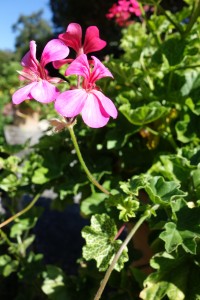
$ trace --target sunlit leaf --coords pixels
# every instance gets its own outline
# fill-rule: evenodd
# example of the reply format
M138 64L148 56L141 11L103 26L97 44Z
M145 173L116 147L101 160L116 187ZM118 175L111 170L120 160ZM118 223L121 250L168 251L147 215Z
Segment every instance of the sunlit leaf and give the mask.
M148 300L157 300L164 299L165 296L167 296L169 300L181 300L186 299L199 300L200 291L199 282L200 271L198 267L186 256L176 257L165 252L156 255L152 258L151 263L152 268L156 269L156 271L149 275L144 282L144 288L140 295L141 299Z
M97 266L100 271L104 271L108 268L112 261L112 260L122 244L122 240L114 240L117 233L117 228L113 219L111 219L107 214L103 214L101 215L93 215L91 219L91 226L86 226L82 231L82 236L86 239L86 244L83 248L83 257L87 260L92 260L92 259L96 260ZM120 271L124 267L124 263L128 260L127 248L126 247L115 266L116 271Z

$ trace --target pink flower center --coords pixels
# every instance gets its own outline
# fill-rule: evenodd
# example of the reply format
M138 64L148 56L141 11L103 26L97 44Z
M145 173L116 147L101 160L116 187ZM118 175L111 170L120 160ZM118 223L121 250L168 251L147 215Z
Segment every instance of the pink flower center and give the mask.
M99 89L97 88L95 83L92 83L87 80L84 80L82 86L88 93L92 90L95 89Z

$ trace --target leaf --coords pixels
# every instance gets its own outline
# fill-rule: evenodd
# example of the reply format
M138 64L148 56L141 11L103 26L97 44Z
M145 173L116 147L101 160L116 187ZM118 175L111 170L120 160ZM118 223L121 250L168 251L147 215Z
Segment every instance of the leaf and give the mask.
M1 256L0 257L0 270L1 274L5 277L8 277L12 272L16 272L17 268L18 268L19 262L16 260L12 260L12 258L6 254Z
M178 121L176 124L175 128L177 135L177 139L182 142L184 143L193 142L199 142L200 138L200 136L199 131L200 133L199 117L193 114L189 114L189 113L184 115L183 120Z
M153 165L149 170L150 174L155 175L160 174L158 175L162 175L165 179L172 180L180 182L182 187L185 187L184 191L188 189L188 185L190 181L190 175L193 168L194 170L194 166L191 166L190 161L186 158L182 156L179 154L171 154L169 155L161 155L159 156L159 160L155 163Z
M20 184L19 183L17 176L13 174L9 174L9 175L3 178L0 178L0 188L5 191L8 192L13 192L18 188L16 187Z
M48 296L48 299L55 300L69 300L72 298L68 295L67 290L67 289L65 285L65 275L63 271L59 268L55 266L49 265L47 265L47 271L45 272L43 272L43 276L44 280L42 287L42 291Z
M140 293L140 297L145 300L155 300L166 299L163 297L167 296L169 300L184 300L182 299L199 300L200 290L199 282L200 274L200 270L190 258L186 256L181 256L176 257L165 252L156 255L152 258L150 264L156 271L148 276L144 283L144 290Z
M184 54L184 50L186 46L186 41L177 37L173 37L163 42L155 55L156 56L160 56L163 54L167 59L170 66L173 66L178 64L182 61ZM173 48L173 52L172 50Z
M120 107L119 109L124 115L128 120L131 123L135 125L143 126L161 118L162 117L166 116L166 115L169 111L169 109L163 106L158 102L153 102L148 105L146 105L139 107L135 109L131 109L130 105L129 104L125 104Z
M196 103L196 106L192 98L187 98L185 102L186 104L190 109L193 113L199 116L200 114L200 103Z
M184 249L187 253L196 254L197 250L197 244L200 237L200 207L189 208L186 206L182 206L179 211L176 212L177 220L177 224L170 222L165 225L165 230L160 234L160 238L165 242L165 247L166 251L170 253L175 250L180 246Z
M197 199L200 199L200 169L196 169L198 170L194 170L192 173L192 177L195 193L196 191Z
M13 238L17 238L15 237L22 235L24 232L29 230L35 226L38 219L39 218L35 216L33 217L25 218L21 218L20 221L16 222L11 228L10 236Z
M120 211L119 218L119 219L125 221L123 222L128 222L130 218L134 218L136 216L136 212L139 208L139 201L132 198L134 197L130 196L126 197L121 194L117 194L115 195L111 195L106 201L107 207L114 206Z
M165 241L165 248L168 253L169 253L177 249L178 246L183 242L182 238L180 234L177 230L176 228L176 224L170 222L166 224L165 227L166 230L160 234L160 238Z
M83 257L87 260L92 260L92 259L96 260L97 266L100 271L104 271L108 268L112 261L114 256L117 252L122 244L122 240L114 240L117 233L117 228L115 223L113 219L112 219L106 214L101 215L96 215L92 216L91 221L91 226L85 226L82 231L82 235L86 242L86 246L83 247ZM124 267L124 263L128 260L127 248L126 247L115 266L115 270L120 271Z
M145 187L145 189L149 196L151 200L155 203L165 204L167 202L178 199L178 198L186 196L186 193L179 189L180 188L180 184L174 181L165 181L163 178L163 177L156 176L149 180L149 184Z
M105 211L104 201L107 196L103 193L93 193L92 196L85 199L81 202L80 208L82 213L86 216L90 216L91 214L95 214L99 213L99 214L104 211Z
M178 182L174 181L165 181L163 177L159 176L154 176L142 174L143 175L136 176L131 179L129 183L129 187L130 193L132 193L137 196L138 196L139 192L139 190L144 189L148 195L151 201L156 204L166 205L170 205L170 201L178 199L183 197L187 194L178 188L180 188L180 184Z
M43 184L49 181L50 179L47 175L49 171L48 169L44 167L39 167L41 168L36 169L34 173L32 178L32 182L36 184Z

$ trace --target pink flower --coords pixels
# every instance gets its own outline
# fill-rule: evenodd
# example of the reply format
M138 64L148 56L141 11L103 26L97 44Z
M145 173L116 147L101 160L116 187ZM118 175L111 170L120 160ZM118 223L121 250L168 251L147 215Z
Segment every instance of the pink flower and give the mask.
M115 18L116 23L120 26L125 26L129 24L130 22L131 21L127 21L131 18L131 15L140 16L141 16L141 11L138 2L135 0L118 0L118 3L113 5L109 10L108 14L106 14L106 17L109 19Z
M55 102L55 108L58 113L65 117L74 117L81 113L83 120L89 127L96 128L102 127L106 125L109 120L110 116L116 119L117 115L117 111L115 106L112 101L103 94L96 85L95 82L100 79L104 77L113 77L109 70L95 57L93 55L92 57L94 64L93 68L91 70L88 62L86 54L80 54L71 64L66 71L66 75L70 75L74 74L79 75L83 77L82 88L78 89L69 90L60 94L57 98Z
M80 25L76 23L70 23L67 28L66 32L59 35L59 39L63 41L68 47L70 47L75 50L75 51L77 55L78 56L82 54L87 54L89 53L98 51L102 49L106 46L106 42L99 37L99 31L97 27L95 26L89 26L86 30L84 42L82 45L82 29ZM55 68L59 68L63 65L67 63L71 63L74 59L68 59L66 60L58 61L53 64Z
M28 84L15 92L12 97L13 104L19 104L27 99L34 99L42 103L46 103L54 101L59 92L58 89L51 83L56 83L61 82L61 78L52 77L48 76L48 73L45 67L48 63L54 61L62 59L66 57L69 53L69 49L63 42L58 39L54 39L47 43L43 51L40 63L36 58L36 45L35 41L30 41L30 49L27 53L22 59L21 64L23 66L23 70L18 72L20 75L20 80L25 80Z
M137 1L135 0L130 0L130 7L129 11L139 17L140 15L141 17L141 12L140 7Z
M86 30L85 39L83 45L82 44L82 29L80 25L76 23L72 23L70 24L69 24L65 33L59 35L59 39L61 39L67 46L72 48L76 51L77 55L84 54L82 53L87 54L89 53L98 51L102 49L106 46L106 42L103 40L99 38L99 31L97 27L95 26L89 26Z

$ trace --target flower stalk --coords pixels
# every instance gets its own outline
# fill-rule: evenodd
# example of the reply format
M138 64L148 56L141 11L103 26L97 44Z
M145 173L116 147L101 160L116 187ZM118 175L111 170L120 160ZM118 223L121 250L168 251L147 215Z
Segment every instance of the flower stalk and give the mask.
M90 172L86 165L81 153L76 137L74 132L73 127L74 126L73 124L67 127L69 131L71 138L75 148L79 161L81 164L91 183L97 187L100 190L107 195L110 195L110 192L105 189L93 176Z

